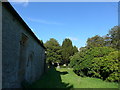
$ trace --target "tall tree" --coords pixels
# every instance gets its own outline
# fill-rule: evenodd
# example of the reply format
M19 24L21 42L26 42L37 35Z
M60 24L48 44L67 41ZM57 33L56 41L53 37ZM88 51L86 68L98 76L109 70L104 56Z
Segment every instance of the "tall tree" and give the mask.
M78 49L75 45L73 48L73 54L77 53L78 51Z
M61 48L58 42L56 42L58 41L53 38L50 39L50 40L45 43L45 46L47 50L47 61L46 59L47 63L51 64L52 63L58 63L56 62L60 63L61 61Z
M104 46L108 46L111 47L111 38L108 34L104 36L103 35L104 42Z
M70 58L69 60L70 56L72 56L74 52L73 53L73 48L72 41L69 39L67 38L63 41L62 46L62 55L63 63L68 64L70 60Z
M115 48L119 50L120 48L120 27L118 26L114 26L109 32L108 36L109 36L111 40L110 44L111 42L111 47Z
M96 47L103 47L104 45L104 41L103 37L101 37L98 35L95 36L91 38L88 38L87 43L87 48Z

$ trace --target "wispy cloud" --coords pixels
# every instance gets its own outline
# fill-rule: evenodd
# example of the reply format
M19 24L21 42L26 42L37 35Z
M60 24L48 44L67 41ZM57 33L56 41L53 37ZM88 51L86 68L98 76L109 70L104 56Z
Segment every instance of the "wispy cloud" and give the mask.
M40 19L38 19L28 18L29 21L38 23L47 24L60 25L64 25L62 23L54 22L56 21L51 21Z
M73 41L77 41L79 39L76 37L65 37L68 38Z
M14 4L19 4L25 7L27 7L29 3L29 0L9 0L9 2L12 2Z

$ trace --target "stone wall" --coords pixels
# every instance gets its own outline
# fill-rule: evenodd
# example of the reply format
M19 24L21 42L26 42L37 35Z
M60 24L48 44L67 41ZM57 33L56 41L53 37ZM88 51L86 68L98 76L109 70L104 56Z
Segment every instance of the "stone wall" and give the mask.
M35 82L33 81L38 80L43 73L44 71L44 66L45 54L45 50L35 39L31 34L22 24L7 8L3 7L2 8L2 42L2 58L2 87L5 88L17 88L21 87L21 82L25 80L30 83Z

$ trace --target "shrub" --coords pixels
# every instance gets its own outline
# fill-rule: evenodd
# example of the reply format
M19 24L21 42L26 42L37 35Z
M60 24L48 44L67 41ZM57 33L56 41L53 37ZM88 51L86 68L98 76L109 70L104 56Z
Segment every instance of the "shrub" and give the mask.
M74 72L78 75L83 76L87 76L100 78L107 81L117 81L118 83L119 79L119 73L120 71L118 71L118 59L120 55L118 51L116 51L112 48L108 47L96 47L94 48L87 49L83 52L80 52L75 54L75 55L70 58L71 62L70 63L71 67L73 67Z

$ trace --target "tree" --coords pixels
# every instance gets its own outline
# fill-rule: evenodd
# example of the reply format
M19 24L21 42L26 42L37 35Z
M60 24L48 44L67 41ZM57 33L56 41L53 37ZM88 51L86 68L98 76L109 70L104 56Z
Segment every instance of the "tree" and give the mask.
M45 46L47 50L47 61L46 59L47 63L51 64L52 63L58 63L56 62L60 63L61 61L61 48L58 42L56 42L58 41L53 38L50 39L50 40L45 43Z
M73 48L73 55L78 52L78 49L75 45Z
M119 66L120 52L110 47L93 47L95 48L85 49L77 53L73 56L70 59L70 66L73 67L74 72L79 75L81 76L85 76L94 77L100 78L107 81L113 81L118 82L119 80L119 72L120 74Z
M101 37L98 35L95 36L91 38L88 38L87 43L87 48L97 47L101 47L105 46L112 47L118 50L120 50L120 27L118 26L114 26L110 31L109 29L109 33L106 35Z
M72 42L70 39L67 38L63 41L62 46L62 57L64 65L65 64L68 64L70 61L69 62L70 58L69 60L70 56L72 56L74 54Z
M111 47L111 38L108 34L104 36L102 36L104 40L104 46Z
M93 73L95 77L99 77L103 79L104 80L109 81L113 81L118 82L120 77L119 74L120 73L119 66L119 59L117 58L120 58L120 52L116 51L114 51L112 52L107 55L103 57L95 58L92 60L92 68L93 66L92 71L95 71L91 73Z
M101 37L97 35L91 38L88 38L87 43L88 44L84 47L82 47L78 50L80 51L74 55L70 57L70 65L73 69L73 70L77 75L84 76L95 77L100 78L104 80L109 81L119 82L119 78L120 78L119 74L120 72L119 68L120 52L120 27L118 26L116 26L112 28L107 35Z
M104 41L103 37L101 37L98 35L95 36L91 38L88 38L87 43L87 48L97 47L101 47L104 46Z
M111 40L110 44L111 42L111 47L115 48L119 50L120 50L120 27L118 26L114 26L109 32L108 36L109 36Z

